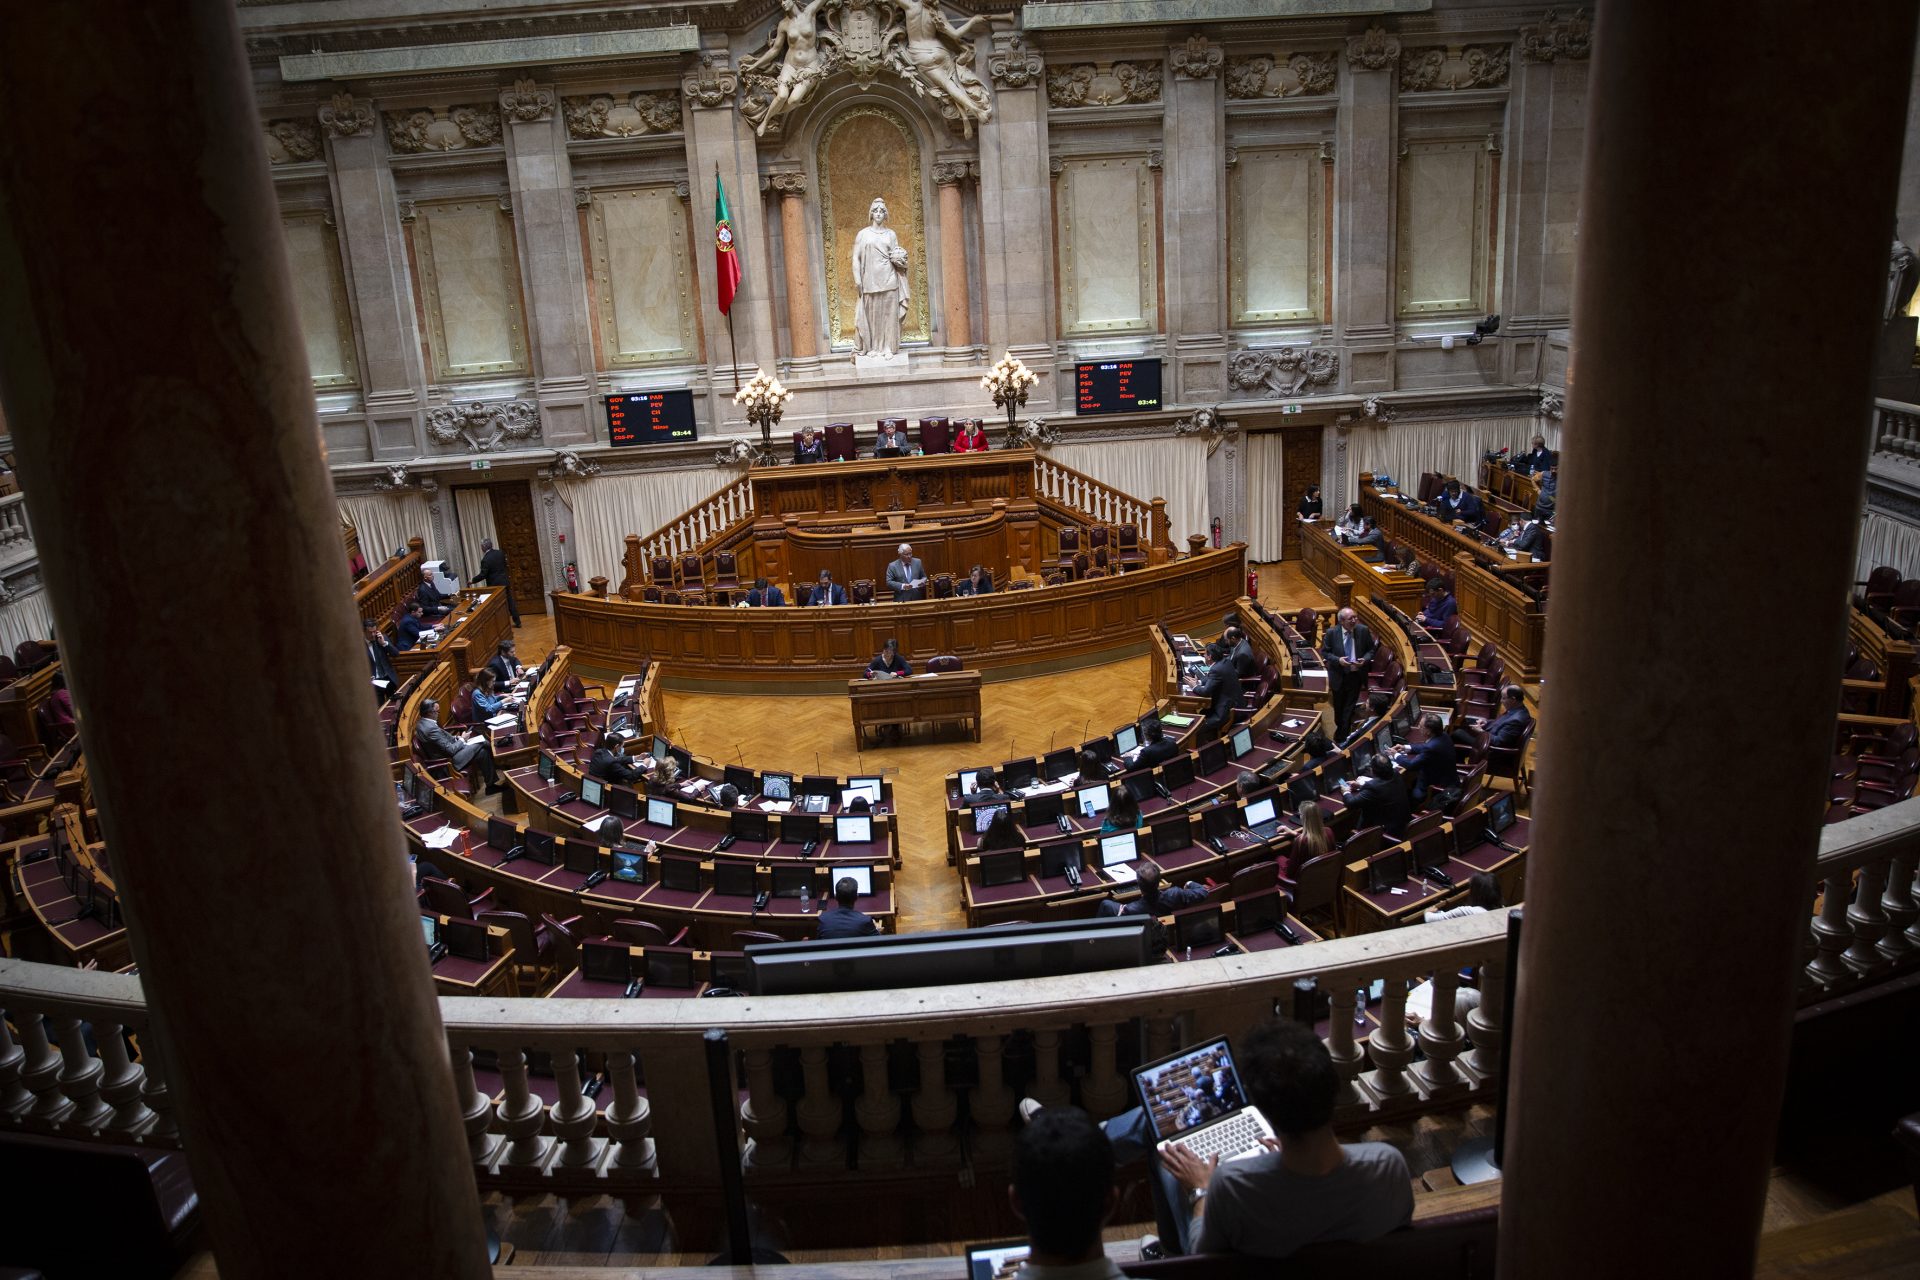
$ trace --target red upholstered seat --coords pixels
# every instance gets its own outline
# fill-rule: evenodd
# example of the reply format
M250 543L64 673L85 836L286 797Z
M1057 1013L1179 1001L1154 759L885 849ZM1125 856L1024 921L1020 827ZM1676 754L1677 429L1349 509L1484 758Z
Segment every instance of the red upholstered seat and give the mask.
M919 446L924 454L930 455L951 452L951 421L945 416L938 417L924 417L919 420Z
M826 426L824 434L826 456L828 460L849 460L857 457L857 448L853 424L845 422L837 422Z

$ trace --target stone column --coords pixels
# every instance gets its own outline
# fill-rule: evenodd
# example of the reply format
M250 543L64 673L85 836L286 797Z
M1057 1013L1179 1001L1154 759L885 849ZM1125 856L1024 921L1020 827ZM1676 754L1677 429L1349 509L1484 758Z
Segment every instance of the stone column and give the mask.
M335 510L249 72L232 7L181 0L105 0L0 17L0 109L22 126L0 155L0 383L23 483L35 493L35 532L97 801L177 1117L223 1277L278 1276L318 1260L346 1275L406 1268L448 1277L489 1275L477 1195L354 619ZM73 137L44 125L58 105L81 103L111 119L165 121L164 127L92 132L78 182ZM260 816L237 796L272 796L273 856L260 856ZM234 593L264 562L277 566L280 590ZM192 571L153 574L155 555ZM134 388L103 412L105 388Z
M1393 389L1393 341L1396 321L1395 242L1397 222L1398 125L1396 87L1400 40L1376 25L1347 43L1345 74L1339 77L1340 100L1336 126L1334 241L1335 257L1333 315L1337 341L1346 347L1346 389L1355 393Z
M941 161L933 166L933 178L938 190L944 334L949 363L972 364L973 358L970 312L970 284L968 276L966 230L962 185L970 173L970 164L964 161Z
M1216 401L1226 390L1226 190L1223 91L1219 74L1225 57L1221 48L1196 32L1170 50L1163 146L1164 267L1167 314L1163 319L1172 365L1172 403Z
M414 306L404 232L396 193L372 103L342 93L320 108L318 115L327 144L329 180L359 342L359 367L369 436L368 447L372 458L413 458L425 450L420 421L428 381Z
M1513 59L1506 137L1505 216L1501 252L1505 292L1502 334L1513 335L1565 327L1571 315L1574 256L1587 102L1587 41L1538 38L1541 27L1526 27Z
M523 275L529 338L546 442L555 444L591 442L595 437L591 400L594 387L594 359L586 294L581 284L587 275L563 121L552 88L523 79L499 94L518 252Z
M1843 611L1868 445L1863 432L1810 426L1858 422L1867 405L1915 28L1912 6L1853 8L1793 0L1740 15L1625 1L1607 8L1596 32L1574 332L1580 345L1564 449L1539 774L1519 982L1499 1262L1501 1276L1604 1277L1644 1270L1651 1256L1666 1274L1751 1274L1785 1069L1797 967L1832 737L1846 622ZM1700 666L1726 631L1725 601L1764 598L1831 602L1815 625L1740 636L1741 668L1770 674L1769 698ZM1699 803L1698 768L1732 742L1759 744L1767 785L1728 805ZM1817 104L1783 92L1764 67L1790 47L1803 82L1824 86ZM1753 497L1787 476L1806 518L1786 521ZM1661 887L1625 910L1596 910L1631 883ZM1586 34L1565 19L1537 37L1578 41ZM1819 323L1753 325L1784 310ZM1647 520L1679 504L1686 521Z
M1062 399L1051 378L1051 336L1054 331L1053 219L1042 58L1017 31L995 31L987 66L994 90L994 115L979 131L979 191L982 223L983 327L991 358L1010 350L1041 375L1027 411L1042 414Z
M809 369L818 369L820 356L815 297L811 287L810 259L805 206L806 174L796 170L772 173L769 177L770 186L779 195L785 288L792 361Z

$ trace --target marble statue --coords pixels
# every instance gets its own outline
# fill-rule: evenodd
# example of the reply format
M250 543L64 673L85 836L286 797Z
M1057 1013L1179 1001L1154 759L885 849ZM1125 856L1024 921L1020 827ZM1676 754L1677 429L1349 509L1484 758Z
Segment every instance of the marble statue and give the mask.
M974 53L969 39L989 25L986 15L976 15L956 29L947 19L937 0L898 0L906 30L899 71L919 92L931 94L957 111L967 137L972 137L975 123L984 123L991 117L991 103L985 87L971 69Z
M793 0L780 0L783 14L766 49L741 63L741 72L761 75L779 62L779 69L770 101L757 111L756 134L761 137L778 118L800 106L829 67L829 60L820 48L816 24L819 12L827 0L810 0L803 6Z
M875 198L869 208L870 223L854 239L851 258L854 281L859 295L854 346L855 355L895 356L900 348L901 322L909 306L908 258L894 231L886 225L888 210L883 199Z

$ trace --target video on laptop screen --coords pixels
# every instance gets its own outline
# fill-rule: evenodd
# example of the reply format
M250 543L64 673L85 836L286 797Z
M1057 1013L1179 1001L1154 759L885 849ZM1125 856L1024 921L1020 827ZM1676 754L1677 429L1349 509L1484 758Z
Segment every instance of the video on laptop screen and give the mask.
M1106 811L1110 802L1110 789L1104 782L1090 785L1083 785L1078 789L1076 801L1079 813L1084 817L1089 817Z
M1276 821L1276 809L1274 801L1270 796L1254 801L1245 807L1245 823L1248 828L1253 828Z
M837 843L870 843L873 837L871 817L865 815L841 815L834 819L834 838Z
M968 1246L966 1251L967 1263L967 1280L1009 1280L1018 1273L1030 1255L1031 1247L1026 1240Z
M591 777L587 777L582 780L580 795L581 801L594 808L602 808L603 804L604 784L599 780Z
M649 798L647 808L647 822L652 825L671 828L675 825L675 807L673 803L655 798Z
M1010 812L1010 805L1004 804L983 805L976 807L973 811L974 830L976 834L983 834L998 816Z
M1231 753L1233 758L1237 759L1247 754L1252 749L1252 728L1243 726L1232 735L1231 742Z
M882 779L874 776L850 777L846 786L841 790L840 803L844 806L849 805L854 797L864 797L870 805L877 805L881 802L882 790Z
M871 866L837 866L832 869L832 879L836 889L840 879L852 879L860 896L870 896L873 892L873 874Z
M1130 831L1111 833L1101 838L1102 868L1108 868L1133 861L1137 856L1137 843L1135 833Z
M776 773L767 773L762 776L762 794L769 800L791 800L793 793L793 780L791 775Z
M1157 1138L1168 1140L1217 1118L1244 1105L1245 1096L1224 1037L1181 1053L1174 1058L1135 1072L1135 1084Z

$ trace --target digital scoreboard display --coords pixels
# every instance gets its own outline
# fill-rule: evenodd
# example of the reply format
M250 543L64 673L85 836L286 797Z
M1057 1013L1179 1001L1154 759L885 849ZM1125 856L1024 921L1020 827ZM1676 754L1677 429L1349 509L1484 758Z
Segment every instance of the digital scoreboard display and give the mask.
M691 390L673 390L610 394L606 398L610 444L614 446L630 446L694 440L697 436Z
M1107 414L1159 409L1161 405L1161 362L1156 359L1128 359L1077 363L1075 383L1077 414Z

